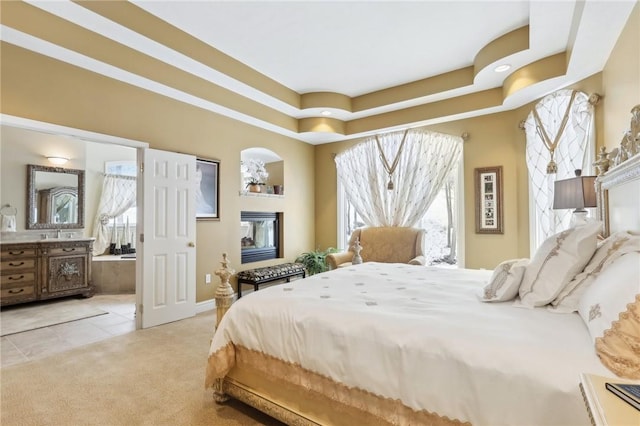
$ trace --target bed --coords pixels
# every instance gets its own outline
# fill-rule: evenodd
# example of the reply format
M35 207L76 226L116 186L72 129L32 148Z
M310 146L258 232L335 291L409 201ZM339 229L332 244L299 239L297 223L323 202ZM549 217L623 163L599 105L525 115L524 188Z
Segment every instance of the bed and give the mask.
M556 313L550 302L523 307L521 303L481 303L487 296L487 283L494 280L497 271L446 269L369 262L261 290L239 300L220 316L207 363L206 385L214 388L214 397L219 403L232 396L288 424L374 425L379 424L465 424L556 425L589 424L589 420L578 385L581 372L613 377L610 365L601 360L595 350L591 324L585 323L585 315L605 323L605 317L589 312ZM612 168L597 180L603 236L629 230L639 231L637 201L630 206L628 193L640 193L640 154ZM579 268L585 278L604 276L603 260L586 275L588 265ZM618 259L640 259L636 245ZM639 292L637 280L626 291ZM531 296L519 290L524 302Z

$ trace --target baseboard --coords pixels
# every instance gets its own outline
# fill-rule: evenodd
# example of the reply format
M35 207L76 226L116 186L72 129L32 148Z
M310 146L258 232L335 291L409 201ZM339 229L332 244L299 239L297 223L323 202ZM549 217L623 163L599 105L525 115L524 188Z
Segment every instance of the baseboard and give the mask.
M196 303L196 314L206 312L211 310L215 310L215 299L210 299L212 300L208 300L201 302Z
M216 309L215 299L211 299L205 301L196 303L196 314L202 313L205 312ZM237 293L234 293L234 296L233 301L235 302L237 299Z

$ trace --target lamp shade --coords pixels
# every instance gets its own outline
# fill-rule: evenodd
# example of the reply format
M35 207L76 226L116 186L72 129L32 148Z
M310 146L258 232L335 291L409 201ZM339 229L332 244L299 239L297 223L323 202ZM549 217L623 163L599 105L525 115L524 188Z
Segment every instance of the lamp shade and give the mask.
M576 170L576 177L563 180L556 181L554 185L554 198L553 209L576 209L576 211L584 211L585 208L596 207L596 203L595 182L596 176L580 176L580 171Z

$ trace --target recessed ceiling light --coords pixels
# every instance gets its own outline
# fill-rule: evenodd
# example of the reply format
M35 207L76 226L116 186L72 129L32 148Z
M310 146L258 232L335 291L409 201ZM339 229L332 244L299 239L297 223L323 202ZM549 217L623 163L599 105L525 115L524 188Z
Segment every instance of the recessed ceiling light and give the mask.
M499 72L504 72L510 69L511 67L511 65L509 64L503 64L498 66L493 70L496 72L501 73Z
M320 113L324 116L329 116L333 113L331 111L325 110Z

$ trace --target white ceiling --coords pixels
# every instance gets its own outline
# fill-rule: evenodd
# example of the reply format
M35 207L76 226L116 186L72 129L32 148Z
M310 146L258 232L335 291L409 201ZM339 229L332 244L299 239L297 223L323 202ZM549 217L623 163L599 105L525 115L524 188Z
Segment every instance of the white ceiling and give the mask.
M477 53L487 42L529 23L529 3L524 1L508 2L503 1L379 2L273 2L185 2L134 1L141 7L292 89L300 93L327 91L356 96L469 66ZM554 25L552 31L539 50L561 52L567 44L568 31L565 25ZM547 3L547 14L560 23L572 18L572 2Z
M476 75L473 85L355 113L333 109L333 118L347 121L501 86L505 78L514 70L540 59L565 51L571 52L567 75L531 86L509 97L502 106L413 123L414 126L484 114L517 107L601 71L634 5L637 0L483 1L156 1L132 0L140 7L300 94L312 92L334 92L353 97L471 66L480 49L500 36L526 25L530 25L530 48L504 59L513 67L506 73L494 73L492 64ZM179 67L296 118L318 116L319 111L292 107L235 79L187 58L70 1L28 1L33 5ZM149 89L310 143L322 143L362 136L325 133L295 133L230 110L185 96L108 68L96 62L3 26L2 37L7 41Z

